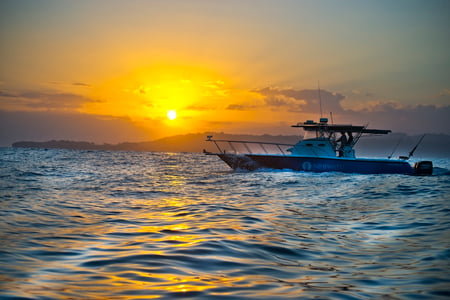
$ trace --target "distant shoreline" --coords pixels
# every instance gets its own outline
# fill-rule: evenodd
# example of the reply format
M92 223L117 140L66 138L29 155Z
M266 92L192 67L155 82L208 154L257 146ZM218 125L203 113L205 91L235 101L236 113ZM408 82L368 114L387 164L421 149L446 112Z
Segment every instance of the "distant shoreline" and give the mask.
M201 152L205 149L211 151L215 151L214 145L206 141L206 135L212 135L217 139L258 141L280 143L289 143L294 144L299 140L298 136L291 135L287 136L277 135L240 135L220 133L199 133L195 134L179 135L146 142L126 142L115 144L98 144L91 142L84 141L54 140L41 142L35 141L20 141L12 144L13 148L59 149L86 150L129 151L183 152ZM384 137L376 136L361 139L356 148L358 156L368 155L373 156L387 156L398 146L393 156L403 155L408 153L417 142L420 135L410 136L403 134L392 134ZM415 156L432 157L450 157L450 135L438 134L428 134L416 151Z

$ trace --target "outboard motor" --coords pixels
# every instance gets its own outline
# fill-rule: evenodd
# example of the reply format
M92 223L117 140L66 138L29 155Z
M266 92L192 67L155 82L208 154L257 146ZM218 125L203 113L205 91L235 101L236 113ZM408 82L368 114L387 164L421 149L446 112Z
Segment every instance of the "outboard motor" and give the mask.
M415 175L432 175L433 171L433 165L431 161L419 161L414 164L414 167Z

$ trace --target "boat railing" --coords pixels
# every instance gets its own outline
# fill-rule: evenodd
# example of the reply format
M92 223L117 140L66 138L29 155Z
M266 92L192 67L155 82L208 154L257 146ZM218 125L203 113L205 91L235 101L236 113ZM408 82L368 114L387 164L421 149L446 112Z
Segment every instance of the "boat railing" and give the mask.
M268 142L252 141L230 140L213 139L212 136L207 136L206 142L213 142L219 151L219 153L225 154L226 153L245 154L243 153L250 154L262 153L269 154L276 154L287 155L287 149L294 146L293 144L289 144Z

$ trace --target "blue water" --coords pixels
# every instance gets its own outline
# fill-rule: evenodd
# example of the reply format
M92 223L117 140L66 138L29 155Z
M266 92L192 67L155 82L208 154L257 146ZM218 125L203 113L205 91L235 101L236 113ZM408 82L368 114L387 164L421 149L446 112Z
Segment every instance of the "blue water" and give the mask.
M233 172L216 157L190 153L163 153L18 149L2 148L0 154L0 299L171 299L175 298L216 299L448 299L450 294L450 159L433 162L438 167L433 176L381 175L367 175L328 173L319 174L284 171Z

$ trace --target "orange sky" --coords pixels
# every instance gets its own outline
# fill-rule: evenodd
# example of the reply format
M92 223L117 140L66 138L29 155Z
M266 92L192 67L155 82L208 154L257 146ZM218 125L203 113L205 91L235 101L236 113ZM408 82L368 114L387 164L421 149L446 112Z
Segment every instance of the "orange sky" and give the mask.
M317 87L320 80L324 115L332 111L337 121L366 123L399 131L449 133L450 80L449 1L379 1L373 2L351 1L230 1L226 2L193 0L179 1L52 1L5 0L0 3L0 114L3 128L8 127L0 136L0 144L4 145L20 139L82 139L99 142L113 142L148 140L176 134L215 131L234 133L293 133L289 125L308 118L318 119L320 113ZM177 111L177 118L173 120L166 118L169 110Z

